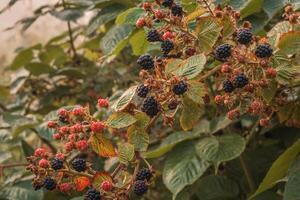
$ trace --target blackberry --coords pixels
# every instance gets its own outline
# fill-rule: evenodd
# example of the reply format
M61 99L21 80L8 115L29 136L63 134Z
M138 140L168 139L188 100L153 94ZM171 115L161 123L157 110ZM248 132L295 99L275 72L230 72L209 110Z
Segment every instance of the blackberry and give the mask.
M273 50L269 44L261 44L257 46L255 51L255 55L259 58L266 58L271 56L273 52Z
M152 175L151 171L147 168L142 168L144 169L139 170L137 174L136 175L136 180L145 180L149 181L152 176Z
M240 29L237 34L237 41L242 44L247 44L251 42L252 38L252 33L249 29L245 28L246 29Z
M150 30L147 35L147 40L150 42L154 42L161 41L161 36L159 32L155 29L151 30Z
M171 11L172 15L180 17L183 15L183 11L182 7L178 5L175 5L171 7Z
M160 107L156 99L152 96L148 97L144 100L144 101L142 105L142 106L141 110L147 114L148 116L153 117L157 115L160 110Z
M143 55L138 58L137 62L142 68L143 69L148 70L154 68L154 61L152 57L150 55L146 54L147 55Z
M67 118L63 116L59 116L59 121L64 124L68 123L68 119Z
M174 1L172 0L164 0L162 3L163 6L166 7L171 7L173 5Z
M234 82L234 86L238 88L242 88L247 85L249 81L248 80L248 79L245 74L240 74L235 78Z
M142 84L138 86L137 89L137 95L140 97L145 98L149 92L150 90L150 88Z
M89 188L91 189L88 189L84 196L84 200L101 200L101 197L100 192L93 188Z
M161 45L161 50L165 55L169 53L170 51L174 49L174 43L170 40L166 40L162 42Z
M227 44L221 44L223 45L219 45L215 50L214 53L217 60L223 61L227 59L227 58L231 56L231 45Z
M52 169L57 170L64 168L63 167L63 161L61 159L55 158L51 160L51 165Z
M182 95L183 94L187 91L188 87L186 83L187 82L181 81L180 82L173 86L172 90L174 94L178 95Z
M144 195L147 191L148 190L148 186L147 186L145 181L143 181L139 180L135 182L133 188L135 194L139 196L140 196Z
M47 177L44 181L44 185L43 183L44 187L48 190L54 190L56 188L56 184L57 185L55 180L49 177Z
M234 91L234 87L233 83L229 80L227 80L223 82L223 89L226 93L230 93Z
M86 162L85 160L80 158L77 158L72 161L72 166L76 171L81 172L86 170Z

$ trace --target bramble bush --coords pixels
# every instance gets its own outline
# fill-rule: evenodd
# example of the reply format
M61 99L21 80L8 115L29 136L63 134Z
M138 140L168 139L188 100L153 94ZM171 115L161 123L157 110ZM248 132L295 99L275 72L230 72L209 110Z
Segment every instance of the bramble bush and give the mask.
M172 199L211 200L218 199L293 200L300 199L300 177L299 164L300 142L299 138L300 118L300 21L299 14L300 2L296 0L257 1L253 0L211 2L204 0L159 0L151 1L125 0L62 0L53 5L46 5L37 9L32 16L19 21L24 31L41 16L48 14L66 22L68 30L46 43L18 50L17 56L6 69L14 75L9 85L2 85L0 98L2 114L0 134L1 140L0 168L2 177L0 192L1 199L83 199L87 200L114 199ZM76 21L87 12L96 12L86 26L77 25ZM12 0L2 13L18 1Z

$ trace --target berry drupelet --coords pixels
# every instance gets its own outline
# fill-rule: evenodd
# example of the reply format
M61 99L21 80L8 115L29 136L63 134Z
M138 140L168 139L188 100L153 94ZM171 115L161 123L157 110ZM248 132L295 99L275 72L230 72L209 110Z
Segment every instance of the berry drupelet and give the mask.
M241 44L249 44L252 40L252 33L249 29L245 28L244 29L240 29L237 34L237 38L236 36L237 41Z
M174 85L172 89L173 93L177 95L181 95L185 93L187 91L188 87L186 83L187 82L181 81L180 82Z
M55 180L49 177L48 177L44 180L44 184L43 184L46 189L49 190L54 190L55 189L57 184Z
M172 15L179 17L181 17L183 14L183 10L181 6L177 5L173 5L171 8L171 11Z
M136 175L136 180L145 180L149 181L152 176L152 175L151 171L147 168L142 168L144 169L139 170L137 174Z
M133 189L135 194L139 196L140 196L144 195L147 191L148 190L148 186L147 186L145 181L137 180L134 184Z
M221 45L220 45L216 48L214 52L216 59L221 61L225 60L229 57L231 56L231 45L227 44L223 44Z
M155 29L151 30L150 30L147 35L147 40L150 42L155 42L163 40L161 38L161 37L160 33Z
M234 86L237 88L242 88L248 84L249 82L247 76L244 74L240 74L235 78L234 82Z
M163 53L163 54L167 55L168 53L174 49L174 43L170 40L166 40L162 42L161 45L161 50Z
M255 51L255 55L259 58L267 58L271 56L273 52L273 50L269 44L261 44L257 46Z
M144 100L144 101L142 105L142 106L141 110L147 114L148 116L153 117L157 115L160 110L160 108L159 104L156 99L152 96L148 97Z
M139 57L137 61L138 65L139 65L143 68L141 69L149 70L153 68L154 68L154 62L153 58L149 55L145 54L147 55L143 55Z
M89 188L91 189L88 189L84 196L84 200L101 200L101 197L100 192L93 188Z
M223 82L223 89L226 93L230 93L234 91L234 87L233 83L229 80L227 80Z
M142 98L145 98L149 92L150 90L150 88L142 84L138 86L137 89L137 95Z
M163 0L162 5L165 7L171 7L173 5L174 1L175 0Z
M61 159L55 158L51 160L51 165L52 169L57 170L64 168L63 167L63 161Z
M85 160L80 158L77 158L72 161L72 166L74 169L75 170L79 172L82 172L86 170L86 162Z

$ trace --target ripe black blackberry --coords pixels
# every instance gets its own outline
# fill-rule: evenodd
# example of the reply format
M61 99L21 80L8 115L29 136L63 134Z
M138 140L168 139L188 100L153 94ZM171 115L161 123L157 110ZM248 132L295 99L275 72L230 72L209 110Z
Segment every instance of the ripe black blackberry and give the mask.
M186 82L184 81L180 81L180 82L173 86L172 90L174 94L178 95L182 95L183 94L187 91L188 87Z
M180 17L183 15L183 10L181 6L177 5L173 5L171 8L171 11L172 15Z
M162 42L161 45L161 51L164 52L162 53L166 55L167 54L174 49L174 43L170 40L166 40Z
M150 90L151 89L143 84L142 84L138 86L137 89L137 95L140 97L145 98L149 92Z
M137 180L134 184L133 189L135 194L139 196L140 196L144 195L147 191L148 190L148 186L147 186L145 181L139 180Z
M43 184L46 189L49 190L54 190L56 188L56 184L57 185L55 180L50 177L48 177L44 180L44 184Z
M52 169L57 170L64 168L63 167L63 161L61 159L55 158L51 160L51 165Z
M237 34L237 37L236 38L239 43L243 44L247 44L251 42L252 40L252 33L249 29L245 28L244 29L240 29Z
M86 169L86 160L85 160L81 158L75 158L72 162L72 166L74 169L75 170L79 172L85 171Z
M154 42L161 41L161 36L159 32L155 29L153 29L149 31L147 35L147 40L150 42Z
M227 80L223 82L223 89L226 93L230 93L234 91L234 88L235 90L233 83L229 80Z
M243 74L239 74L235 79L234 82L234 86L237 88L242 88L248 84L249 83L248 79L246 75L242 73Z
M160 110L160 107L156 99L152 96L148 97L144 100L144 101L142 105L142 106L141 110L147 114L148 116L153 117L157 115Z
M137 174L136 175L136 180L145 180L149 181L152 176L152 175L151 171L147 168L142 168L144 169L139 170Z
M100 192L93 188L89 188L91 189L88 189L84 196L84 200L101 200L101 196Z
M255 51L255 55L259 58L267 58L271 56L273 52L273 50L269 44L261 44L257 46Z
M227 59L227 58L231 56L231 45L227 44L221 44L223 45L219 45L215 50L214 53L217 60L223 61Z
M173 5L174 1L172 0L164 0L162 3L163 6L166 7L171 7Z
M137 63L143 68L141 69L149 70L153 68L154 68L154 61L152 57L150 55L146 54L147 55L143 55L138 58Z

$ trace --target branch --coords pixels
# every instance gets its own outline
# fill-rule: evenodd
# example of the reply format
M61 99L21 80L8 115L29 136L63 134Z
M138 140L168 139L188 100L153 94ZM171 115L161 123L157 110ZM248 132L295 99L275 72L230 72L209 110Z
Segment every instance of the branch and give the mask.
M57 170L58 172L62 172L74 175L84 176L89 178L93 178L93 175L88 174L80 172L77 172L72 170L64 169L60 169L62 170Z
M213 69L209 71L201 77L200 76L199 82L203 81L208 78L212 75L218 71L220 70L218 69L220 69L222 65L220 65L213 68Z
M246 163L243 157L242 156L241 154L239 157L239 160L242 167L244 173L246 177L247 182L251 193L254 192L256 187L254 181L252 177L252 175L249 169L248 168Z

